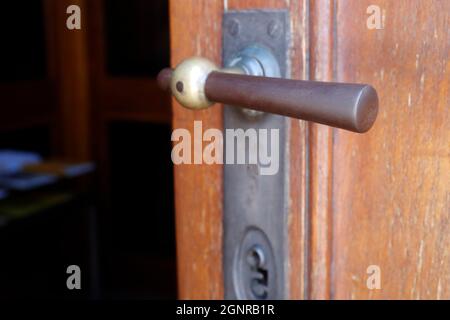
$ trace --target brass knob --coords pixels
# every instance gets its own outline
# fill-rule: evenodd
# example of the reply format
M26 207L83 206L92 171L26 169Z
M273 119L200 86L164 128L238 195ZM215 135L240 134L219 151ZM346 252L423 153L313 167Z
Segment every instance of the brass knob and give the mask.
M207 59L200 57L193 57L183 61L183 62L178 65L171 75L170 88L172 93L180 104L188 108L195 109L201 109L206 108L213 104L206 96L205 91L205 83L208 76L212 71L218 70L218 67L214 63Z

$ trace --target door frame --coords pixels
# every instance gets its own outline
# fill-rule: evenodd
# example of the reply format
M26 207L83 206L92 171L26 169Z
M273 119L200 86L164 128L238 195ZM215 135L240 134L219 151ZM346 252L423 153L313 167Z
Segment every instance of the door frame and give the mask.
M333 129L291 118L288 128L288 162L289 172L288 247L289 261L286 274L286 296L292 299L326 299L330 297L330 253L332 134ZM188 0L170 0L171 63L175 67L181 60L194 55L203 56L221 65L222 13L227 10L264 9L289 9L291 19L290 68L291 79L331 80L333 76L332 58L334 13L332 0L320 0L312 2L305 0L278 1L274 0L216 0L208 1ZM183 165L174 166L177 252L178 292L180 299L224 299L222 257L223 169L221 165ZM222 106L217 105L204 111L186 110L173 99L172 129L187 128L193 136L193 121L203 121L204 130L211 128L223 129Z

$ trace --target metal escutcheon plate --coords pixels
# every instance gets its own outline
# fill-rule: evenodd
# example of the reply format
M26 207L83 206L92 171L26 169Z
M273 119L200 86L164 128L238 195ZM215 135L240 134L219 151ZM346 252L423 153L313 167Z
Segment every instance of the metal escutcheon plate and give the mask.
M287 223L288 181L286 157L287 153L286 139L288 118L271 114L251 116L232 106L224 106L224 129L262 130L278 129L279 169L274 175L260 175L260 164L224 164L224 276L225 298L230 299L283 299L287 297L286 277L288 264L287 245ZM223 60L225 66L236 65L247 59L247 66L256 73L260 67L251 59L262 60L272 57L276 64L266 68L264 75L275 77L288 77L288 49L289 21L288 12L284 10L258 10L256 11L227 11L223 17Z

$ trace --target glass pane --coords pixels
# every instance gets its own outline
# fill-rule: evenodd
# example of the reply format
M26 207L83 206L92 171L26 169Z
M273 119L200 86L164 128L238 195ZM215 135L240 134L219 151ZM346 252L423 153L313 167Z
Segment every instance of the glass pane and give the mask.
M44 78L46 75L46 48L43 5L42 1L36 0L25 2L19 1L3 1L0 10L0 38L2 43L0 53L0 82L7 82L23 80L28 80Z
M113 122L110 126L109 145L110 143L112 207L112 229L116 249L124 252L128 251L146 253L153 256L174 256L175 242L172 173L173 169L170 154L171 147L170 138L171 131L169 125L163 125L129 122ZM148 137L145 144L141 143L143 137Z
M159 70L169 65L169 38L168 15L168 0L129 0L125 1L121 0L105 0L106 24L106 62L107 73L113 76L156 76Z

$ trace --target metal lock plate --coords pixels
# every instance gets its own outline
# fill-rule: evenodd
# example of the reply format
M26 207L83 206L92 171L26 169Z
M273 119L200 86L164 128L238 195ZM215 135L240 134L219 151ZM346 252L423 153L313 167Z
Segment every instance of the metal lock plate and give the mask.
M271 129L278 130L278 171L272 175L260 175L261 164L224 164L224 281L226 299L286 299L286 269L288 264L287 245L287 205L288 201L287 148L286 140L288 118L271 114L246 112L239 108L224 106L224 129L256 130L257 134L266 128L269 142ZM269 51L277 63L280 77L287 77L288 70L289 16L286 10L260 10L256 11L228 11L223 14L223 61L225 66L230 65L239 53L250 47L259 47ZM249 160L249 144L247 139L246 144L246 156ZM230 141L226 139L225 151ZM268 142L269 153L273 151Z

